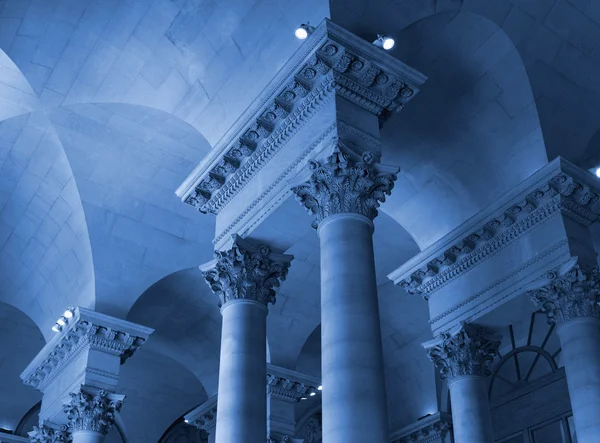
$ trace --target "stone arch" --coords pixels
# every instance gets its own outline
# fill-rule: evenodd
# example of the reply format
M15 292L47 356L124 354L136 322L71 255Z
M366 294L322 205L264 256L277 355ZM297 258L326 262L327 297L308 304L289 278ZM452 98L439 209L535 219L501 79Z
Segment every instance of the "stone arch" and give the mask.
M382 130L385 162L400 165L403 169L389 200L381 209L407 229L422 250L430 245L517 184L548 161L534 98L523 62L511 39L492 21L480 15L462 12L437 14L413 23L396 34L402 43L396 52L396 56L428 76L428 80L417 98L398 115L393 117Z
M221 317L216 298L206 284L200 271L196 268L190 268L172 274L163 278L148 288L136 301L127 316L127 320L142 324L154 328L154 332L147 344L156 352L173 359L193 373L203 386L209 398L217 393L221 330Z

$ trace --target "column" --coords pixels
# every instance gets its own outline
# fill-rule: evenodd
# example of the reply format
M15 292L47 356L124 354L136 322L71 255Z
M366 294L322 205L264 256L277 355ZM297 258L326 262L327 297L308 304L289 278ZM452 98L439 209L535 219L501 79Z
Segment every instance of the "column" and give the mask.
M298 199L315 218L314 224L320 239L321 263L321 306L323 443L353 442L388 443L389 435L379 312L372 239L373 223L379 204L392 189L398 168L387 167L375 162L375 155L369 151L359 156L338 141L333 154L324 163L312 162L312 173L308 182L292 188Z
M600 309L598 305L600 298L600 274L598 268L584 269L573 260L565 266L548 274L543 287L527 292L533 302L547 314L549 323L556 324L562 350L562 360L564 364L578 443L595 443L600 441Z
M292 256L273 253L266 245L258 247L234 235L232 248L226 251L215 251L216 260L204 272L205 279L215 294L219 295L222 318L222 332L217 410L216 443L244 442L249 443L263 443L267 440L266 417L266 326L267 304L275 302L275 288L286 277Z
M428 353L429 358L439 367L442 378L446 380L449 386L452 410L452 419L455 443L494 443L486 379L489 374L490 365L497 353L501 338L492 334L483 328L464 323L453 331L442 333L439 337L423 345Z
M67 415L70 430L73 443L102 443L105 439L106 435L115 422L115 416L120 410L125 396L107 393L106 391L90 390L83 387L80 392L70 394L71 398L69 402L64 405L64 411Z

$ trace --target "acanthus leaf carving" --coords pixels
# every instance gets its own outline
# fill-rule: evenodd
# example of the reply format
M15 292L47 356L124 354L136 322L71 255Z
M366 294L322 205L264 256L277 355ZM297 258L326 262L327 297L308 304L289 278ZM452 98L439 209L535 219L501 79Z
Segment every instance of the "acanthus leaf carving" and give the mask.
M600 308L598 304L600 300L600 272L598 267L588 270L581 269L575 258L559 269L549 272L542 287L528 291L529 296L535 305L541 308L547 315L548 322L559 324L581 317L591 317L600 318Z
M500 338L484 328L463 322L458 330L442 333L434 340L425 344L428 356L440 370L441 378L451 380L459 376L472 375L485 377L489 375L491 364L497 354L500 343Z
M67 415L71 432L86 430L97 432L101 434L106 435L114 423L115 419L115 414L119 412L123 403L121 398L117 398L113 395L101 390L95 393L87 391L83 389L78 392L70 394L71 400L64 405L64 411Z
M73 440L68 430L67 426L54 427L44 423L38 427L34 426L32 431L28 433L30 443L69 443Z
M312 175L307 182L292 188L298 200L310 214L316 216L312 226L317 228L321 221L333 214L346 213L354 213L363 215L372 220L377 216L380 203L385 201L385 197L391 193L399 168L391 168L375 163L373 154L367 151L359 158L348 149L339 139L333 152L323 164L316 161L311 162Z
M215 251L216 264L212 268L203 272L204 277L213 292L220 298L219 307L231 300L240 299L253 300L264 304L275 303L276 292L274 288L279 287L280 281L285 280L292 259L291 255L273 254L267 245L256 247L234 234L232 248L225 251Z

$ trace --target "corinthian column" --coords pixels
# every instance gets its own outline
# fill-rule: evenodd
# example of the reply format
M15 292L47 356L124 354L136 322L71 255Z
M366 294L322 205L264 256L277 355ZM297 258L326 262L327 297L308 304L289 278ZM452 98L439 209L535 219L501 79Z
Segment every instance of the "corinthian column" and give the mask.
M542 288L528 291L532 301L547 314L549 323L556 324L562 348L562 359L564 363L578 443L597 443L600 439L600 309L598 305L600 298L600 274L598 269L584 270L573 260L560 269L549 273Z
M312 162L312 175L307 182L292 189L298 199L315 218L313 223L320 238L321 264L321 306L323 443L358 442L382 443L389 441L388 421L379 313L372 238L373 223L379 204L392 189L398 170L375 163L374 153L366 152L360 157L340 144L325 163Z
M89 391L84 388L79 392L70 394L71 397L70 402L64 405L64 411L67 415L73 443L100 443L104 441L106 435L115 422L115 414L119 412L122 406L124 396L120 395L107 393L106 391Z
M455 443L494 443L486 381L490 369L490 365L497 353L501 338L491 334L483 328L463 323L454 331L442 333L436 339L424 344L429 357L440 370L442 378L447 380L450 392L452 409L452 418Z
M293 256L273 253L266 245L257 247L235 235L232 248L226 251L215 251L216 260L202 269L206 280L214 293L219 296L222 316L222 335L220 361L216 433L216 443L244 442L249 443L263 443L267 440L266 393L266 316L268 312L267 305L275 302L275 289L286 276Z

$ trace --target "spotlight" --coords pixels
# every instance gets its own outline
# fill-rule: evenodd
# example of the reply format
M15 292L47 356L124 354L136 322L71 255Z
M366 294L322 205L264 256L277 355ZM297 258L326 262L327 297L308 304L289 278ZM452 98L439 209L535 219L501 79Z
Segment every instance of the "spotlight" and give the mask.
M600 167L598 167L597 169L596 167L595 174L599 179L600 177Z
M307 400L307 397L301 397L300 400Z
M60 325L56 324L55 323L52 327L52 331L56 332L60 332L62 328L61 327Z
M66 319L70 319L72 318L74 314L73 313L73 308L70 307L64 312L63 317L65 317Z
M187 424L189 424L189 420L185 419L184 422Z
M311 392L310 393L309 395L311 396L311 397L316 395L317 394L313 391Z
M377 39L373 42L374 45L382 48L385 50L390 50L394 47L395 43L394 39L385 35L378 35Z
M57 324L62 327L66 325L66 318L62 317L57 320Z
M319 385L317 389L320 391L322 391L322 389L323 389L321 385L320 386Z
M313 32L315 28L307 23L308 24L301 24L295 31L295 37L301 40L304 40Z

